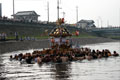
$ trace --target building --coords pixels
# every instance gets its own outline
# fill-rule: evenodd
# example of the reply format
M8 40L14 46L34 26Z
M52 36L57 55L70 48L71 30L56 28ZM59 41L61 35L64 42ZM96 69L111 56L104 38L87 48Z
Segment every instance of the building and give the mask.
M96 27L93 20L82 20L84 19L80 20L81 21L77 22L76 26L79 28L88 29L95 28Z
M34 11L21 11L19 12L15 13L17 14L12 15L14 19L24 21L33 22L37 22L38 21L38 17L41 15L39 15Z
M0 2L0 17L2 17L2 4Z

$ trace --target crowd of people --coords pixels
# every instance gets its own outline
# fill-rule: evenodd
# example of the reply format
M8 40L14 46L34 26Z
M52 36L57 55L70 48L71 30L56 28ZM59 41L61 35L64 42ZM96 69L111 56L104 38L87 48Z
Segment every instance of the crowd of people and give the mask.
M88 48L72 48L68 49L60 49L62 50L58 49L60 50L56 49L44 49L41 51L34 51L31 53L27 53L23 54L23 53L12 55L10 56L10 60L17 60L21 62L19 63L27 63L29 64L38 63L38 64L51 62L58 63L72 61L83 60L85 59L90 60L94 59L107 58L111 56L119 56L119 54L115 51L114 50L113 54L107 49L101 51L99 50L92 50Z
M0 34L0 41L6 41L10 40L23 41L33 41L38 40L34 37L30 37L28 36L23 37L18 34L18 32L15 32L15 34L11 36L14 37L9 39L9 36L8 38L7 33L3 32L1 33Z
M7 38L7 34L5 33L0 33L0 41L5 41Z
M37 39L35 37L31 37L27 36L23 37L18 34L18 32L15 32L15 40L18 41L35 41Z

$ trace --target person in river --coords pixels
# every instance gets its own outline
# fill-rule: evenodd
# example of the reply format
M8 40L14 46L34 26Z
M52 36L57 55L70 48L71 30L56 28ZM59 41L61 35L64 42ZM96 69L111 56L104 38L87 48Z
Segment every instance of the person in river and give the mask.
M119 56L119 55L115 50L113 53L113 56Z
M12 61L13 60L13 56L11 54L10 56L10 61Z
M42 63L42 58L43 57L39 56L37 58L37 63L40 64Z
M92 52L92 55L93 59L97 59L98 57L97 53L96 53L94 49Z
M68 62L68 56L64 55L60 57L63 63L64 62Z
M35 51L31 53L27 53L25 54L21 53L19 54L15 54L15 56L10 55L10 59L12 59L20 61L22 63L26 62L26 63L30 64L34 63L38 63L38 64L51 62L58 63L72 61L83 60L85 59L90 60L95 59L99 59L105 57L103 58L108 58L110 56L119 56L119 55L115 50L112 55L111 52L107 49L101 51L99 50L92 50L88 48L75 48L73 49L71 48L66 50L54 49L43 49L43 51Z
M31 64L32 58L31 54L30 53L26 53L26 58L25 59L28 64Z

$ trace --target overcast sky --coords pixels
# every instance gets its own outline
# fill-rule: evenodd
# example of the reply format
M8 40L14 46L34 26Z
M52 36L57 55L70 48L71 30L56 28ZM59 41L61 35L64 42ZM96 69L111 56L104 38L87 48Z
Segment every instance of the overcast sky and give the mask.
M63 17L62 11L63 12L64 10L65 14L65 19L67 22L68 23L75 23L76 21L76 6L78 6L78 12L79 12L78 16L78 20L85 19L90 20L94 20L97 27L98 25L98 21L99 23L99 28L101 25L101 20L102 22L102 26L107 26L107 24L115 26L119 26L120 22L119 21L120 15L119 17L120 13L119 14L120 6L120 0L60 0L60 7L63 9L60 9L60 17ZM50 11L50 21L56 21L57 19L57 0L15 0L15 13L19 11L27 11L32 10L36 11L39 15L42 15L39 18L39 20L43 21L47 21L47 1L49 1ZM2 15L4 16L8 16L10 18L13 13L12 2L14 0L0 0L0 3L2 3L2 13L3 11Z

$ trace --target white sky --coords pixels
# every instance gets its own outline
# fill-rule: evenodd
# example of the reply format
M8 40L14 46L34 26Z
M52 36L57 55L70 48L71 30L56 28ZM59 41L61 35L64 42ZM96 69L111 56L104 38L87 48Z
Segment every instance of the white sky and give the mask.
M85 19L89 20L90 19L94 20L97 27L98 25L98 20L99 22L99 28L101 25L101 19L102 21L102 26L107 26L108 21L109 23L109 25L118 26L119 26L120 22L119 23L120 15L119 17L120 13L119 14L120 6L120 0L61 0L60 8L61 7L63 8L61 9L60 10L60 17L64 16L63 15L62 13L64 10L65 14L65 19L67 22L68 23L75 23L76 21L76 6L78 6L78 10L79 10L78 20ZM39 15L41 15L39 19L39 20L43 21L47 21L47 1L49 1L50 11L50 21L56 21L57 19L57 0L15 0L15 13L19 11L27 11L32 10L36 11ZM2 3L2 13L3 11L2 15L4 16L8 16L10 18L13 13L12 2L14 0L0 0L0 3Z

